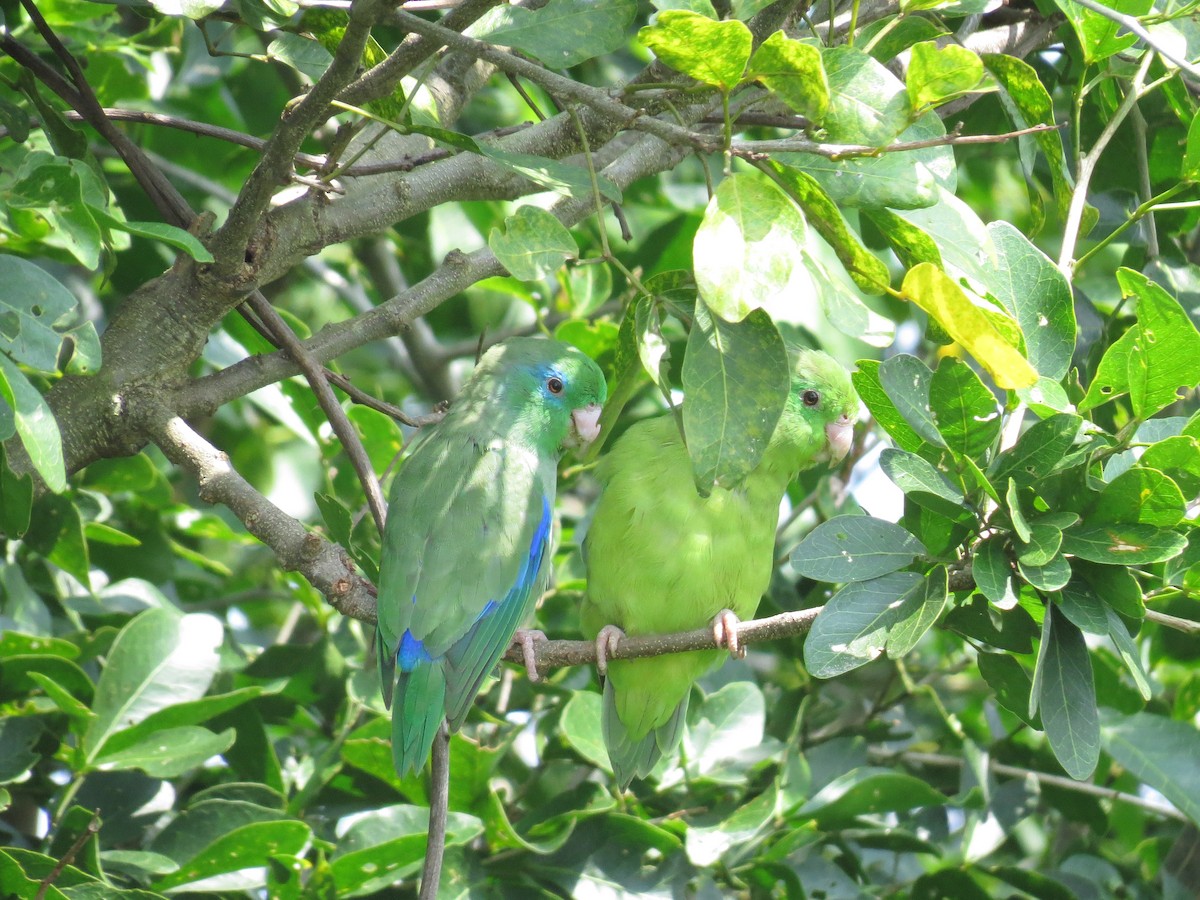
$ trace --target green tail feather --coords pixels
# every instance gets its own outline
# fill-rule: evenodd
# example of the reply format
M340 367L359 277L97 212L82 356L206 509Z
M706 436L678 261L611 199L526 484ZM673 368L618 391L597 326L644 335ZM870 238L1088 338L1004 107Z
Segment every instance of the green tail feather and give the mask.
M621 789L627 788L635 777L646 778L660 759L675 749L682 736L690 692L686 693L667 721L659 727L652 729L640 739L633 739L617 714L615 693L611 679L607 679L605 683L602 710L602 731L612 769Z
M446 689L446 682L440 663L418 665L412 672L401 672L397 678L392 713L392 748L395 768L401 777L420 770L429 756L434 739L443 719Z

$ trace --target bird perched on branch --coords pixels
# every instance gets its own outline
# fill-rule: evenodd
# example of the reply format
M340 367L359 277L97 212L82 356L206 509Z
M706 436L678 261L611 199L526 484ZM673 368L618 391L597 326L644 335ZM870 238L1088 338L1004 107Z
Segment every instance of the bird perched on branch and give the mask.
M581 617L585 633L596 637L598 666L604 679L602 731L616 779L624 788L636 777L645 777L663 755L672 751L681 737L692 683L722 659L721 650L697 651L640 659L607 661L622 636L677 632L712 622L715 643L744 656L735 636L738 620L752 616L771 579L779 505L793 475L817 463L841 461L849 449L858 401L845 368L820 351L800 350L793 353L793 373L787 404L758 467L733 491L717 487L704 497L696 489L689 455L673 416L663 416L636 424L623 434L597 468L602 490L584 546L589 586Z
M510 644L547 584L558 462L565 448L589 443L599 432L598 419L607 391L600 367L579 350L554 340L514 337L487 351L445 417L403 464L393 484L383 541L379 581L377 647L385 703L392 706L393 763L402 776L423 766L444 716L453 731L461 725L481 684ZM540 633L518 633L533 679L531 640Z

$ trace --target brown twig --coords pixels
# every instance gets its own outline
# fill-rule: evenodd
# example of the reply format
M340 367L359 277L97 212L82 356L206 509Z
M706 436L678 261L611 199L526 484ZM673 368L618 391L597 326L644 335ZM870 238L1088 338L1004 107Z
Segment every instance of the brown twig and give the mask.
M433 900L437 897L445 846L445 837L448 815L448 801L450 766L449 761L449 733L444 719L437 732L432 746L429 821L427 832L427 844L418 899L423 900Z
M43 900L50 887L74 859L89 839L98 833L101 826L99 814L100 810L96 809L87 825L53 869L41 880L39 888L35 896L35 900Z
M362 486L378 530L383 534L386 508L378 482L365 449L344 411L334 395L325 375L325 369L306 350L300 340L261 292L255 290L250 297L250 306L269 329L278 343L302 370L320 405L351 462Z

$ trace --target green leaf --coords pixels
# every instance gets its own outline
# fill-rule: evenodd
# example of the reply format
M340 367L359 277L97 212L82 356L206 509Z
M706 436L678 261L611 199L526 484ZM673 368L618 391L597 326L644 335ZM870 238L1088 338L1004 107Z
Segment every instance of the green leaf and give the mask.
M1147 712L1140 712L1126 717L1106 711L1103 730L1105 749L1116 761L1144 783L1158 791L1195 822L1200 824L1200 733L1192 724L1173 720Z
M1067 531L1064 536L1062 551L1088 561L1112 565L1135 565L1165 561L1179 555L1187 545L1187 540L1182 534L1148 525L1118 524L1110 525L1091 525L1085 522L1082 526Z
M330 861L339 896L356 892L365 893L367 889L382 890L395 882L403 872L416 872L425 852L428 828L428 809L407 805L395 805L357 815L340 839ZM447 847L459 846L472 840L483 832L483 824L477 817L451 811L448 816L446 835Z
M638 7L633 0L551 0L545 6L533 10L515 6L502 6L488 11L464 33L489 43L513 47L532 56L552 69L568 68L595 57L609 53L625 45L629 28Z
M1193 117L1189 127L1186 148L1182 165L1181 176L1182 180L1194 183L1200 181L1200 118Z
M905 295L929 314L986 369L998 386L1004 389L1013 389L1030 386L1037 380L1037 373L1021 353L1007 341L989 318L968 298L951 278L934 266L922 263L910 270L905 277L902 289Z
M1076 33L1086 64L1094 65L1134 45L1138 40L1136 36L1124 30L1120 24L1109 17L1068 0L1056 0L1056 4L1065 15ZM1125 14L1136 18L1149 12L1152 6L1152 0L1109 0L1104 5L1115 12Z
M762 757L766 716L765 700L759 687L748 680L728 683L704 699L685 735L684 751L689 763L689 770L696 776L726 782L738 783L746 777L744 768L732 767L736 770L727 774L729 765L747 757L756 762Z
M247 867L248 861L262 861L277 855L299 855L308 845L314 836L305 822L280 820L250 824L231 830L184 864L176 871L162 878L153 885L153 889L159 892L189 884L193 890L204 890L204 881L222 876L233 876L236 872L240 877L230 877L219 882L221 890L247 890L264 885L265 871Z
M1017 564L1018 572L1024 580L1034 587L1044 592L1052 592L1060 589L1068 583L1072 574L1070 563L1061 555L1055 555L1049 562L1042 565L1036 565L1024 562L1018 557Z
M889 478L915 503L928 509L949 520L960 519L969 512L964 495L947 478L925 459L915 454L893 448L885 448L880 457L880 467Z
M1161 440L1146 448L1138 462L1138 466L1161 471L1174 481L1184 496L1191 497L1200 493L1200 442L1188 435L1178 435Z
M19 779L28 772L30 768L40 760L42 756L33 748L43 735L43 722L37 717L21 717L9 716L0 719L0 783L8 783Z
M995 693L998 703L1030 726L1041 730L1041 718L1030 713L1032 681L1025 670L1014 658L1006 654L996 653L979 653L976 658L981 675Z
M1009 222L995 221L986 226L997 252L998 266L989 286L1021 328L1030 362L1039 374L1054 381L1060 381L1067 373L1076 341L1076 325L1073 296L1067 280L1054 263Z
M1149 677L1144 668L1140 652L1124 622L1115 610L1110 606L1105 606L1105 612L1107 617L1108 633L1116 646L1119 654L1134 681L1143 700L1150 701L1153 695Z
M1142 274L1129 269L1119 268L1116 274L1124 297L1137 297L1138 336L1131 347L1128 362L1130 395L1135 415L1141 419L1146 419L1177 400L1200 383L1200 333L1180 304L1161 287Z
M696 13L682 10L664 10L659 15L655 24L640 29L638 39L667 65L701 82L728 93L741 82L751 55L752 34L742 22L734 20L718 22Z
M30 524L30 518L33 502L33 486L32 477L28 474L17 476L9 467L7 461L7 453L0 443L0 531L10 538L20 538L25 534ZM15 420L12 428L15 433ZM0 413L0 421L4 417ZM11 438L11 431L7 436Z
M938 430L930 403L930 395L933 374L922 361L908 354L899 354L884 361L878 370L880 383L897 411L922 440L936 446L945 447L944 439Z
M685 848L688 861L695 866L712 866L740 845L749 844L761 832L767 828L776 815L778 800L778 789L773 785L753 799L713 825L694 824L689 827L685 836Z
M212 255L197 238L183 229L163 223L151 222L129 222L114 217L103 210L91 207L92 214L102 226L163 243L186 253L198 262L205 263L213 262Z
M993 483L1000 484L1010 478L1022 486L1033 484L1057 470L1069 456L1083 425L1083 421L1078 415L1060 414L1035 423L1023 434L1014 447L999 457L989 475Z
M1031 567L1044 567L1051 563L1058 554L1063 539L1061 530L1050 524L1036 521L1031 527L1029 537L1021 541L1017 550L1019 566Z
M87 165L77 160L58 157L42 152L33 152L26 157L4 197L7 204L11 208L35 210L49 222L50 229L44 240L45 244L62 249L70 254L88 270L99 267L102 244L100 227L93 217L90 206L85 197L92 196L100 207L104 202L107 194Z
M45 494L35 502L30 526L25 539L27 546L67 572L85 586L90 588L90 566L88 549L84 536L79 510L69 495Z
M952 357L945 357L940 362L929 383L930 406L938 434L943 438L947 447L958 456L963 456L982 463L999 433L1001 425L1000 411L994 395L983 384L970 366Z
M852 382L860 399L868 409L875 420L900 448L910 451L918 450L924 443L920 434L910 426L883 387L881 376L882 364L877 360L862 359L857 361L855 370L851 375Z
M938 246L930 235L920 228L888 209L874 209L864 213L880 230L906 270L920 263L928 263L942 268L942 258Z
M1016 605L1017 599L1013 582L1013 572L1005 551L1003 537L993 535L980 544L974 556L972 568L975 581L980 592L990 601L1002 609L1009 609Z
M1158 470L1138 466L1124 472L1104 487L1086 518L1091 524L1104 525L1140 524L1170 529L1183 519L1186 509L1185 498L1176 483Z
M302 74L310 81L316 83L329 67L333 58L331 52L317 40L312 40L297 34L280 31L267 47L266 54L268 58L278 61Z
M697 488L706 496L715 486L733 490L758 465L782 413L790 387L790 373L785 343L768 315L758 309L738 323L730 323L710 314L705 303L697 303L682 370L684 392L683 419L689 453L692 459Z
M910 596L923 598L925 594L924 577L914 572L894 572L869 581L850 583L834 594L817 617L804 645L805 666L811 675L818 678L831 678L862 666L880 656L886 647L890 630L902 617L901 609Z
M552 214L535 206L525 205L505 219L505 230L493 229L488 237L488 245L499 260L516 279L534 281L550 276L568 259L578 257L578 246L567 228Z
M559 727L565 741L586 760L595 767L604 771L612 772L600 725L601 711L601 699L599 694L591 691L576 691L563 709L559 722Z
M1099 758L1100 742L1099 721L1091 663L1082 633L1052 605L1047 611L1034 681L1034 687L1046 735L1055 756L1069 775L1078 780L1088 778L1094 771Z
M99 347L94 328L69 327L78 315L78 301L60 282L36 265L10 255L0 255L0 351L19 363L42 372L56 372L65 342L87 362L72 374L86 374L99 366Z
M0 397L8 407L0 416L0 431L12 431L4 424L6 419L14 426L35 468L49 489L57 493L66 488L66 473L62 454L61 435L56 421L44 398L10 359L0 352Z
M1001 87L1000 100L1018 129L1036 125L1056 125L1053 101L1042 83L1035 68L1023 60L1006 54L985 54L981 57L986 67ZM1048 166L1055 203L1060 216L1067 214L1073 191L1073 181L1070 174L1062 138L1056 130L1018 137L1022 164L1028 178L1032 179L1036 171L1032 147L1038 147ZM1094 208L1086 205L1081 232L1087 233L1098 216Z
M153 777L174 778L200 766L211 757L224 752L233 745L235 737L233 728L217 734L197 725L158 730L141 741L111 753L107 748L94 759L92 765L96 770L103 771L138 769Z
M830 92L830 107L823 123L831 142L885 146L897 138L912 123L912 108L904 87L894 75L869 55L854 47L825 48L822 55Z
M849 227L838 208L816 179L802 171L768 161L767 165L791 197L803 210L806 221L811 223L821 236L833 249L858 288L868 294L881 294L891 282L887 267L879 258L864 247L858 237Z
M708 205L694 241L695 278L701 295L711 310L723 319L735 322L780 296L806 296L811 293L811 284L796 251L806 241L806 225L803 216L792 202L773 184L753 175L733 175L723 180Z
M927 552L923 544L901 526L869 516L841 515L822 523L812 530L791 553L791 564L798 574L820 581L841 583L868 580L900 569L912 563L915 558Z
M121 631L114 642L97 685L93 710L97 716L84 737L83 746L89 760L95 759L113 734L138 723L159 710L177 703L198 699L205 694L219 664L218 648L223 640L223 628L218 620L207 614L180 615L169 609L150 609L133 618Z
M920 41L933 40L946 34L946 30L928 19L917 16L905 16L901 18L883 18L860 30L856 43L865 48L873 58L885 65L901 53Z
M835 779L824 787L793 814L799 818L815 818L825 826L840 822L849 822L860 816L917 809L923 807L939 807L946 804L947 798L935 790L923 779L881 768L864 767L853 770Z
M635 302L633 310L633 320L637 354L643 369L658 387L664 398L670 400L672 388L670 378L670 346L663 337L661 317L658 304L651 297L641 296Z
M409 126L409 130L415 133L438 132L443 138L454 135L455 145L467 144L470 149L550 190L576 198L586 198L590 201L593 195L593 186L588 170L580 166L535 155L504 150L487 143L476 143L465 136L442 129L437 129ZM602 197L619 204L623 199L620 190L612 180L598 173L596 183Z
M937 621L945 608L948 597L948 573L945 566L939 564L926 574L924 595L913 592L906 595L898 610L899 620L890 630L886 648L889 658L897 659L910 652L924 635Z
M906 76L906 88L914 110L937 105L978 88L984 76L983 62L975 52L956 44L948 44L941 48L933 41L924 41L911 46L911 57Z
M821 52L817 47L787 37L781 30L769 36L754 53L745 76L747 80L757 80L778 96L796 112L806 117L817 126L821 125L829 105L829 86L822 63Z
M1085 396L1078 406L1080 412L1085 412L1129 392L1130 363L1134 346L1140 335L1136 324L1109 346L1102 357L1095 376Z

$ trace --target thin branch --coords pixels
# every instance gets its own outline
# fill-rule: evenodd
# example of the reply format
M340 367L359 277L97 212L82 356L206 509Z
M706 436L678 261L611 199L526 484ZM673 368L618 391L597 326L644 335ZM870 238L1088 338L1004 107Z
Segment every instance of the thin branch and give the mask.
M1193 77L1200 79L1200 68L1179 56L1159 41L1134 17L1121 13L1094 0L1070 0L1122 26L1138 37L1151 49Z
M724 645L715 643L712 627L703 627L689 631L657 635L629 636L621 638L615 649L607 654L608 659L634 659L696 650L723 649ZM770 617L740 622L735 630L740 644L751 644L807 634L822 607L798 611L786 612ZM596 647L593 641L554 640L534 643L537 670L566 666L594 665L596 661ZM522 649L515 645L508 650L503 659L523 665Z
M1077 781L1068 777L1046 773L996 762L989 760L989 770L996 774L1025 780L1032 779L1041 784L1135 806L1164 817L1187 821L1191 820L1172 805L1087 782ZM880 761L899 759L916 765L953 768L960 768L966 763L959 757L914 751L903 751L897 754L883 750L870 749L870 755Z
M117 152L167 223L187 228L196 216L189 205L164 175L150 162L145 153L105 116L97 98L74 57L58 39L32 0L22 0L22 4L35 27L73 77L74 85L70 84L42 60L6 34L0 39L0 48L33 73L45 84L81 114L92 127L96 129Z
M247 277L253 280L257 266L247 257L252 239L278 185L286 181L290 173L291 161L303 141L324 116L331 102L357 72L372 24L382 6L382 0L360 0L352 6L348 25L331 63L311 90L293 107L286 111L264 149L261 160L245 183L237 201L230 210L225 224L213 237L210 248L217 261L214 265L220 276L240 280Z
M168 458L197 481L201 499L208 503L225 505L246 526L247 530L271 549L284 570L300 572L341 614L371 623L375 622L375 594L373 586L355 572L354 564L341 547L308 530L295 519L286 514L250 485L231 465L228 455L216 449L182 420L160 406L146 410L142 425Z
M1145 79L1154 57L1147 53L1128 87L1126 96L1108 121L1089 152L1083 155L1079 161L1075 187L1069 205L1057 267L1069 281L1072 277L1073 259L1080 233L1089 185L1101 155L1141 95Z
M432 746L431 767L431 780L429 802L429 823L427 831L427 843L418 898L422 900L433 900L437 897L445 848L445 837L447 824L450 765L449 758L449 733L444 719L437 732Z
M250 306L267 327L277 342L302 370L320 405L349 458L363 488L379 533L383 534L386 509L378 482L365 449L325 377L325 370L305 349L301 341L261 292L256 290L250 297Z
M50 872L41 880L39 888L35 896L35 900L43 900L49 889L60 876L65 868L71 863L89 839L97 834L101 826L98 808L93 814L86 827L78 836L67 851Z
M1198 622L1153 610L1147 609L1144 614L1146 620L1189 635L1200 635L1200 622Z

